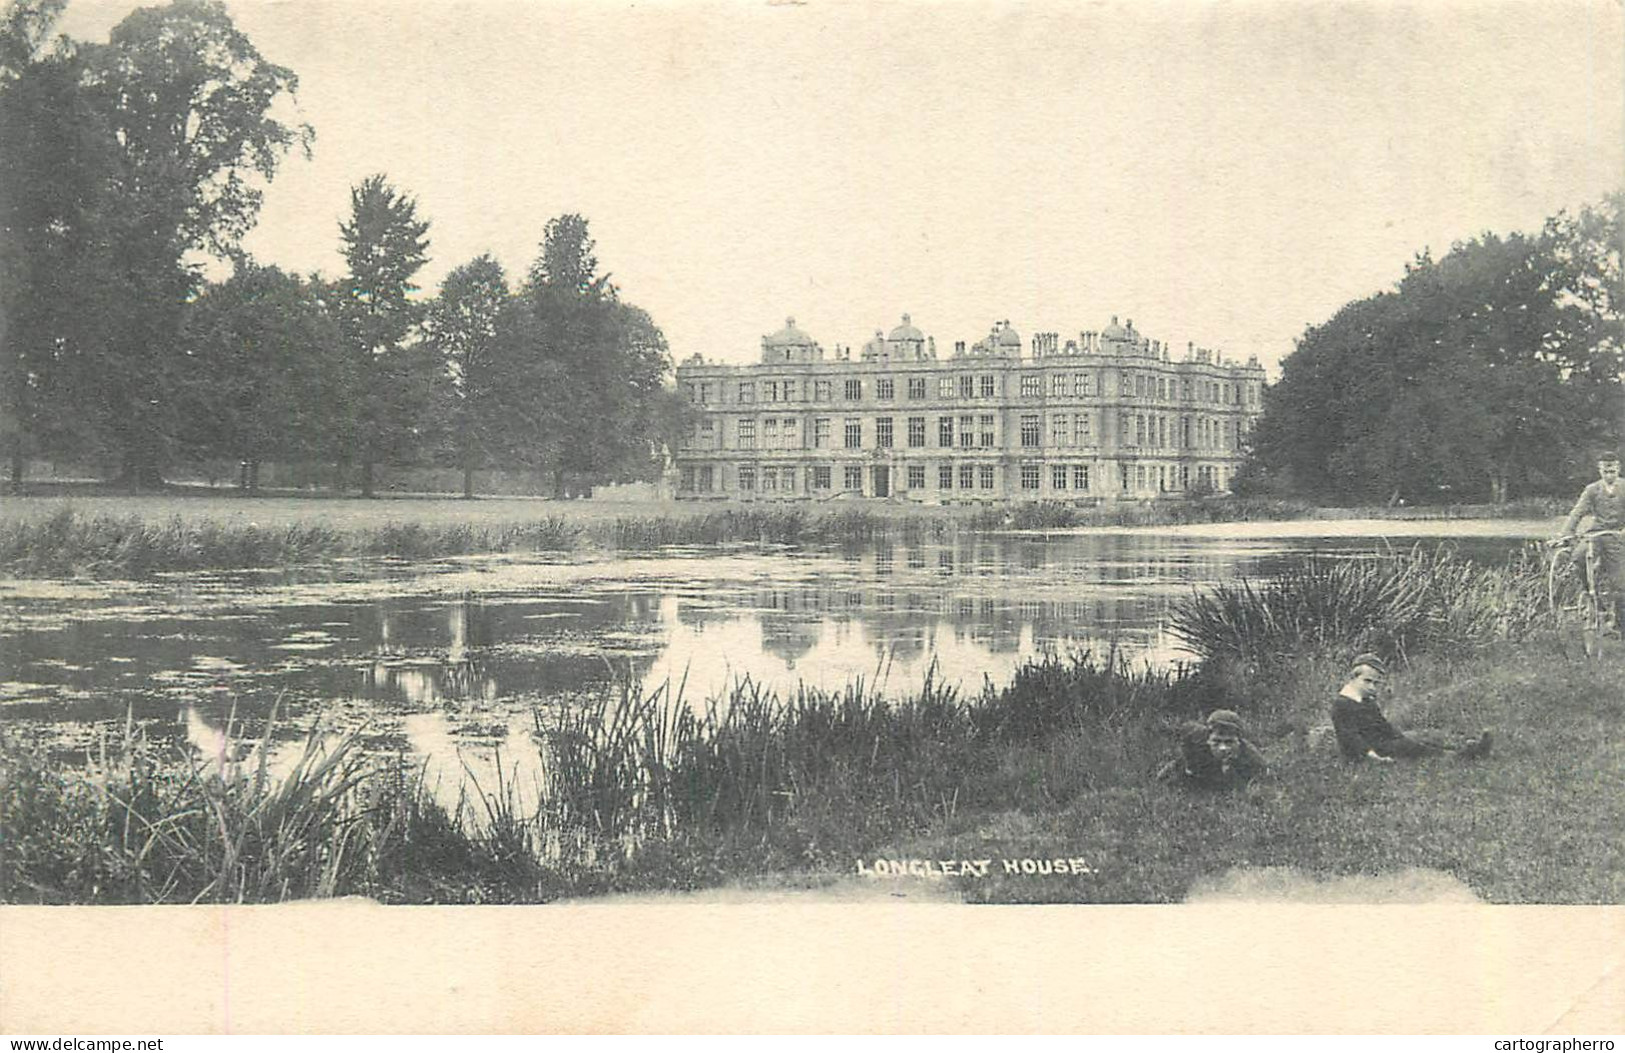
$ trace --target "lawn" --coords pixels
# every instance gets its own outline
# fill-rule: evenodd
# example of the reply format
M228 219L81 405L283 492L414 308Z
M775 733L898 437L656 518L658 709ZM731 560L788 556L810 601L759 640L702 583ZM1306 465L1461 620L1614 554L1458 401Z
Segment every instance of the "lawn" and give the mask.
M1485 901L1501 903L1625 903L1625 741L1617 732L1625 713L1625 657L1617 643L1596 663L1534 644L1475 662L1424 659L1398 675L1389 711L1404 714L1396 723L1463 733L1491 727L1498 739L1492 756L1479 763L1443 758L1394 765L1346 764L1328 743L1310 747L1302 730L1328 721L1327 706L1340 678L1333 669L1310 667L1259 691L1255 720L1264 726L1259 742L1271 762L1271 777L1236 794L1180 793L1140 779L1091 780L1091 765L1069 761L1089 753L1084 741L1050 743L1007 761L1010 770L1036 774L1025 797L1056 802L1034 812L1012 793L1008 810L965 816L944 832L896 843L896 854L927 858L1083 855L1097 874L1059 878L1012 877L997 870L986 879L958 879L959 891L970 900L990 902L1161 902L1181 900L1196 884L1237 868L1292 867L1316 878L1394 874L1414 867L1441 871L1464 883ZM1129 771L1155 758L1130 746Z
M644 515L690 516L712 510L703 505L655 501L621 502L557 500L521 497L484 497L471 501L429 496L387 496L371 499L325 495L247 497L228 491L212 493L194 491L174 494L31 496L0 498L0 521L41 521L68 509L85 518L134 516L154 524L179 516L190 522L213 522L232 527L256 526L270 530L318 523L346 531L374 530L393 523L414 522L431 528L465 524L497 528L561 515L583 524L614 520L617 516Z

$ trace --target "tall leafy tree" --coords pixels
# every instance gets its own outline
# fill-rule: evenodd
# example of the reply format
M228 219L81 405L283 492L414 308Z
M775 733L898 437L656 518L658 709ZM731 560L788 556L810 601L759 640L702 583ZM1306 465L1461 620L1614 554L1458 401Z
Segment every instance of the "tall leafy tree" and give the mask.
M80 51L66 38L50 45L49 34L64 5L63 0L12 0L0 18L0 180L0 414L0 448L9 459L12 486L20 486L27 458L36 454L73 452L81 437L70 366L77 341L89 335L83 293L98 287L94 256L99 242L94 224L111 171L112 143L91 109L83 87L84 63Z
M340 379L333 374L343 361L338 323L322 301L318 288L294 275L243 258L228 281L208 287L189 310L185 348L188 365L183 392L186 413L181 435L189 452L198 457L239 461L247 468L245 482L250 490L258 489L260 463L270 460L295 461L314 460L331 447L334 422L323 408Z
M498 335L503 314L509 307L510 292L503 266L487 254L453 269L443 281L440 295L431 303L425 325L426 340L438 358L449 384L447 403L448 428L456 464L462 471L463 497L473 498L474 471L491 463L501 441L500 399L510 380L504 373L505 360L499 353Z
M296 144L307 148L314 134L307 126L286 124L271 113L278 100L294 95L298 80L290 70L266 61L216 0L175 0L164 6L138 9L112 30L109 44L86 50L85 86L114 146L115 166L97 222L99 243L106 256L95 309L118 323L106 327L92 350L96 397L87 408L117 452L125 480L138 485L158 483L176 431L180 325L184 308L197 287L197 255L230 256L256 217L264 194L258 183L272 178L283 155Z
M381 461L398 461L408 456L423 408L417 401L413 372L422 361L405 353L407 341L422 319L422 306L411 297L418 290L413 278L427 262L429 222L418 219L415 200L399 191L378 173L352 188L350 218L341 225L342 248L348 267L337 302L350 361L349 382L342 407L347 416L349 457L362 466L362 496L373 497L375 488L374 465Z
M672 365L665 339L647 313L622 301L608 275L600 273L587 219L573 213L548 222L544 239L501 344L517 379L504 417L512 424L516 447L525 461L550 471L555 495L566 495L571 481L584 488L600 482L647 477L655 466L665 414L659 393Z
M1622 391L1605 285L1611 261L1617 272L1617 248L1606 247L1610 224L1591 209L1572 222L1552 225L1540 236L1485 236L1455 247L1441 260L1420 256L1394 289L1348 305L1324 325L1310 328L1283 364L1283 378L1266 393L1264 416L1253 434L1249 476L1271 478L1287 489L1328 498L1507 499L1517 493L1549 492L1568 487L1568 474L1597 435L1611 431Z
M1621 397L1621 378L1625 376L1625 266L1621 266L1625 245L1625 189L1575 214L1561 213L1548 222L1543 233L1558 267L1553 278L1561 311L1560 338L1554 359L1584 405L1587 418L1598 424L1587 438L1593 447L1625 443L1625 397ZM1571 465L1571 475L1589 475L1593 467L1588 459Z

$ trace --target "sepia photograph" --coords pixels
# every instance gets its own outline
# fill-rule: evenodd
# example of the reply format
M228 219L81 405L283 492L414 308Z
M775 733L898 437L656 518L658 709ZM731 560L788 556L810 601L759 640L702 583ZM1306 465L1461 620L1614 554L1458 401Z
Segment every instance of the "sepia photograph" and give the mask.
M1616 2L1038 2L321 0L0 0L0 943L0 1030L401 1031L1621 1032L1625 865L1625 13ZM1326 960L1389 1007L1322 1002ZM1193 976L1231 977L1244 991L1190 1002ZM931 971L960 948L1010 967ZM370 975L389 995L314 997ZM569 978L529 988L541 957ZM161 1013L140 990L184 988Z

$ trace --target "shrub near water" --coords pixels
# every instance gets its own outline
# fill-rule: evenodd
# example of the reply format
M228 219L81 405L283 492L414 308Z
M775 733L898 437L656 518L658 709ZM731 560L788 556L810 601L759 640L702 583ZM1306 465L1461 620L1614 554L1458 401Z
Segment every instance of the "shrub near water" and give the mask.
M1248 664L1267 664L1331 649L1380 651L1401 654L1527 638L1541 623L1544 600L1544 576L1537 562L1526 557L1499 568L1480 566L1443 545L1430 550L1419 546L1407 553L1369 560L1308 559L1261 584L1244 579L1234 584L1222 584L1173 605L1169 629L1204 660L1220 659Z

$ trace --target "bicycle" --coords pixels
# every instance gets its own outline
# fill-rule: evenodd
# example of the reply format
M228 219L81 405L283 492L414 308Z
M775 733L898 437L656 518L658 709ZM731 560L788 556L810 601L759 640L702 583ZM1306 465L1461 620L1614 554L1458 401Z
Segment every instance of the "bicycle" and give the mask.
M1547 590L1548 607L1561 629L1572 627L1578 630L1587 658L1597 657L1603 637L1618 634L1617 600L1611 584L1606 590L1598 587L1601 565L1598 539L1607 536L1625 537L1625 528L1595 528L1576 535L1565 535L1545 542L1548 549Z

